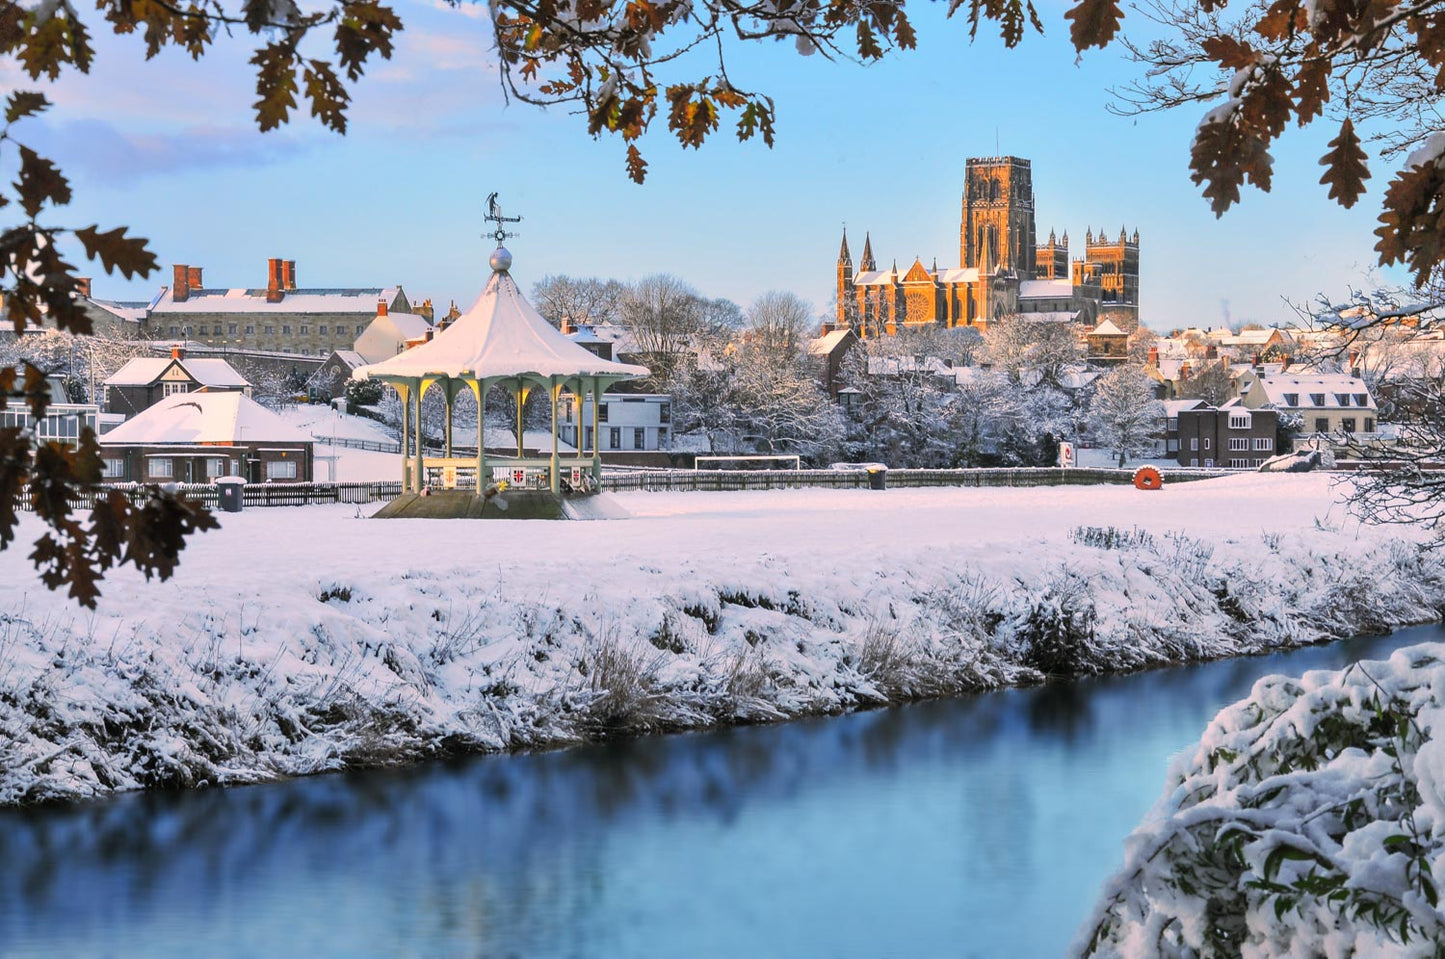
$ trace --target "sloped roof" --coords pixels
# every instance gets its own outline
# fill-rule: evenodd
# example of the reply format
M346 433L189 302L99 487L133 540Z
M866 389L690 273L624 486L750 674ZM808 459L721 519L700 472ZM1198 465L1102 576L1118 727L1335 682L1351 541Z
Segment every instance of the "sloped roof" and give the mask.
M851 334L851 330L845 329L837 329L810 341L808 345L807 352L811 355L817 356L830 354Z
M1070 279L1059 278L1043 280L1026 280L1020 282L1018 295L1020 299L1034 298L1070 298L1073 294L1073 285Z
M920 259L915 259L915 263L908 271L904 278L904 283L932 282L934 278L922 264Z
M478 378L521 375L554 376L613 376L623 379L648 375L647 367L604 360L563 335L537 312L521 293L508 272L495 272L477 301L453 323L428 342L383 361L358 369L356 375L362 378L413 378L440 376Z
M173 357L133 358L103 382L108 386L142 386L154 383L173 365L178 365L194 380L206 387L216 387L241 388L252 385L225 360L214 358L177 359Z
M128 446L173 444L192 445L208 443L312 442L311 436L287 423L278 416L238 391L226 392L173 394L101 436L101 446Z
M977 283L979 279L979 272L977 268L950 268L937 271L937 279L941 284Z
M853 280L854 286L864 286L885 285L893 283L896 279L895 272L891 270L867 271L856 274Z
M276 303L267 302L267 289L215 288L191 289L187 300L175 302L172 290L163 291L151 308L152 314L207 313L247 313L256 312L329 314L334 313L375 313L378 301L395 302L399 292L399 287L384 288L311 288L284 291L284 297Z
M1096 327L1091 331L1089 335L1094 336L1126 336L1127 334L1113 323L1110 319L1105 319Z

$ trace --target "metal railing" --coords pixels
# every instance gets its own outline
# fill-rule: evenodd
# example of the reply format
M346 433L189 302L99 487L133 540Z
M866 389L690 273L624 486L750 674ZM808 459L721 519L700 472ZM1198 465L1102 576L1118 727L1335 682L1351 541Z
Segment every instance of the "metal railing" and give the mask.
M634 472L603 472L600 488L605 491L726 491L804 488L869 488L871 474L862 470L788 470L766 471L734 470L651 470ZM1133 483L1135 469L1079 468L992 468L988 469L888 469L883 479L888 488L951 487L1015 487ZM1231 475L1232 471L1220 469L1171 469L1162 471L1165 482L1181 482Z

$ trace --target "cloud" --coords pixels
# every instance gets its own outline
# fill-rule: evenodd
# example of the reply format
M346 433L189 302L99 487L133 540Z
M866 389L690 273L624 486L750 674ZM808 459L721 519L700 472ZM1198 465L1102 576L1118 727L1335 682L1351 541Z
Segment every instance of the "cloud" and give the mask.
M83 119L63 122L33 121L22 137L28 145L57 162L65 171L101 184L122 185L153 177L191 170L265 166L290 159L315 147L317 139L287 134L261 134L249 128L190 126L174 132L129 132L105 120Z

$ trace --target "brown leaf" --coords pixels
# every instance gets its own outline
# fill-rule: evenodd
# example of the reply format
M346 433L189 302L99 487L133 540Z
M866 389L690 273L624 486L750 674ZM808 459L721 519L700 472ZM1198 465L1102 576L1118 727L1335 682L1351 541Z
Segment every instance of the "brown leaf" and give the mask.
M1102 48L1112 41L1119 29L1123 16L1117 0L1081 0L1066 13L1065 18L1071 21L1071 39L1076 50L1080 52L1095 46Z
M13 123L24 117L35 115L47 109L50 104L44 95L35 91L15 91L8 97L5 114L6 123Z
M629 177L634 183L641 184L645 181L647 164L643 159L635 144L629 144L627 150L627 157L626 164Z
M1239 200L1239 187L1247 180L1267 193L1271 184L1272 160L1268 153L1266 142L1250 130L1226 116L1200 125L1191 148L1191 178L1194 183L1205 185L1204 193L1217 217Z
M126 237L126 227L118 227L102 233L97 225L75 230L75 235L84 248L88 259L99 259L106 273L115 273L118 269L127 280L134 276L146 277L158 269L158 263L154 254L147 246L147 239L142 237Z
M1445 171L1433 158L1420 165L1399 172L1386 191L1379 227L1375 231L1378 241L1374 249L1379 252L1381 265L1403 263L1411 270L1417 283L1424 284L1433 269L1445 259L1445 190Z
M19 149L21 164L18 180L14 184L21 206L32 220L37 216L47 203L58 205L68 204L71 198L71 191L68 182L53 162L40 156L32 150L22 145Z
M1343 121L1339 135L1329 143L1329 149L1319 162L1326 168L1319 182L1330 187L1329 198L1336 200L1345 208L1352 207L1364 191L1364 181L1370 177L1366 162L1367 156L1361 147L1361 141L1354 131L1351 119L1347 116Z
M286 42L277 42L257 50L250 60L251 64L257 67L257 81L256 90L259 98L254 105L259 128L263 132L276 128L288 122L290 111L295 107L296 77L296 56L294 48Z
M1209 36L1200 42L1201 51L1212 60L1219 62L1222 67L1228 70L1238 70L1253 65L1258 59L1258 54L1250 44L1227 34Z
M312 105L311 112L325 126L340 134L346 134L345 109L349 101L349 94L327 62L318 60L310 60L302 73L305 92Z
M1329 81L1329 61L1322 59L1315 59L1307 62L1301 67L1294 81L1293 92L1296 105L1297 124L1302 127L1309 123L1313 118L1322 114L1324 105L1330 100Z

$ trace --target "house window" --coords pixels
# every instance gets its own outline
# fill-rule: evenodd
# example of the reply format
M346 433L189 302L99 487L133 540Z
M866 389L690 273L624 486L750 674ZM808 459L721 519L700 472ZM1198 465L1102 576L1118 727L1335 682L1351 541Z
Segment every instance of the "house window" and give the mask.
M583 449L585 450L593 448L593 431L591 426L586 426L584 429L584 434Z
M266 476L267 480L288 479L295 479L297 475L297 463L292 459L266 462Z
M1177 452L1179 448L1179 441L1175 438L1167 439L1167 452Z
M216 323L213 328L213 335L222 335L222 324Z
M214 478L226 475L228 468L228 460L225 458L210 458L207 462L207 477Z
M1248 468L1250 465L1250 461L1246 459L1236 458L1231 458L1228 462L1229 467L1235 469Z
M670 423L670 403L664 403L660 405L659 412L659 422L665 424Z
M1230 452L1241 451L1248 451L1250 448L1250 439L1247 437L1232 437L1228 439Z
M1324 407L1326 404L1326 395L1322 393L1314 393L1310 395L1312 404L1317 407Z
M1189 465L1192 467L1196 467L1199 465L1199 461L1197 457L1191 457Z
M635 428L633 431L633 448L639 450L645 449L645 428Z
M245 325L245 334L249 336L250 335L254 335L255 331L254 325Z
M149 475L154 478L169 478L173 476L173 460L170 458L154 458L149 461Z
M1335 398L1338 404L1343 407L1348 407L1350 404L1350 394L1335 394Z
M1211 449L1211 437L1203 437L1203 444L1202 448L1206 451Z
M1284 396L1286 406L1293 407L1299 406L1299 394L1295 393L1286 393Z
M108 479L122 479L124 476L124 459L106 458L102 460L102 477Z
M1272 449L1273 441L1271 437L1255 437L1253 447L1257 451L1269 451Z
M228 325L227 329L228 335L237 335L239 330L239 325L233 323Z
M1166 430L1169 432L1178 432L1178 417L1168 417L1166 424Z
M189 384L184 382L167 382L162 384L162 395L167 397L177 393L187 393Z
M1199 448L1199 439L1196 437L1192 437L1190 440L1190 451L1197 451Z
M658 444L659 448L666 448L668 441L667 436L668 432L666 428L658 428Z
M1249 414L1241 414L1231 413L1229 417L1229 429L1249 429L1251 421Z
M1319 417L1314 419L1314 432L1321 433L1329 432L1330 428L1328 419L1323 417Z
M179 327L175 325L169 326L169 335L173 337L179 335Z
M323 324L318 326L318 334L323 336L328 334L328 326ZM338 327L338 334L340 331L340 327Z
M608 419L609 403L601 403L597 408L598 412L597 417L598 422L604 423L609 421Z
M1369 404L1369 396L1365 393L1354 394L1356 405L1362 407L1367 407Z
M1375 420L1371 417L1364 417L1364 432L1369 433L1375 432Z
M301 325L299 328L299 334L304 336L309 334L309 325Z
M609 449L619 449L621 445L621 429L617 427L613 427L609 429ZM601 408L605 409L605 406Z
M1204 465L1207 469L1213 467L1214 463L1213 458L1205 458Z
M292 331L290 324L282 324L282 335L290 335Z
M1346 417L1341 419L1341 431L1348 433L1356 433L1356 419L1353 417Z
M265 325L264 328L264 333L267 335L273 335L275 331L274 325Z

